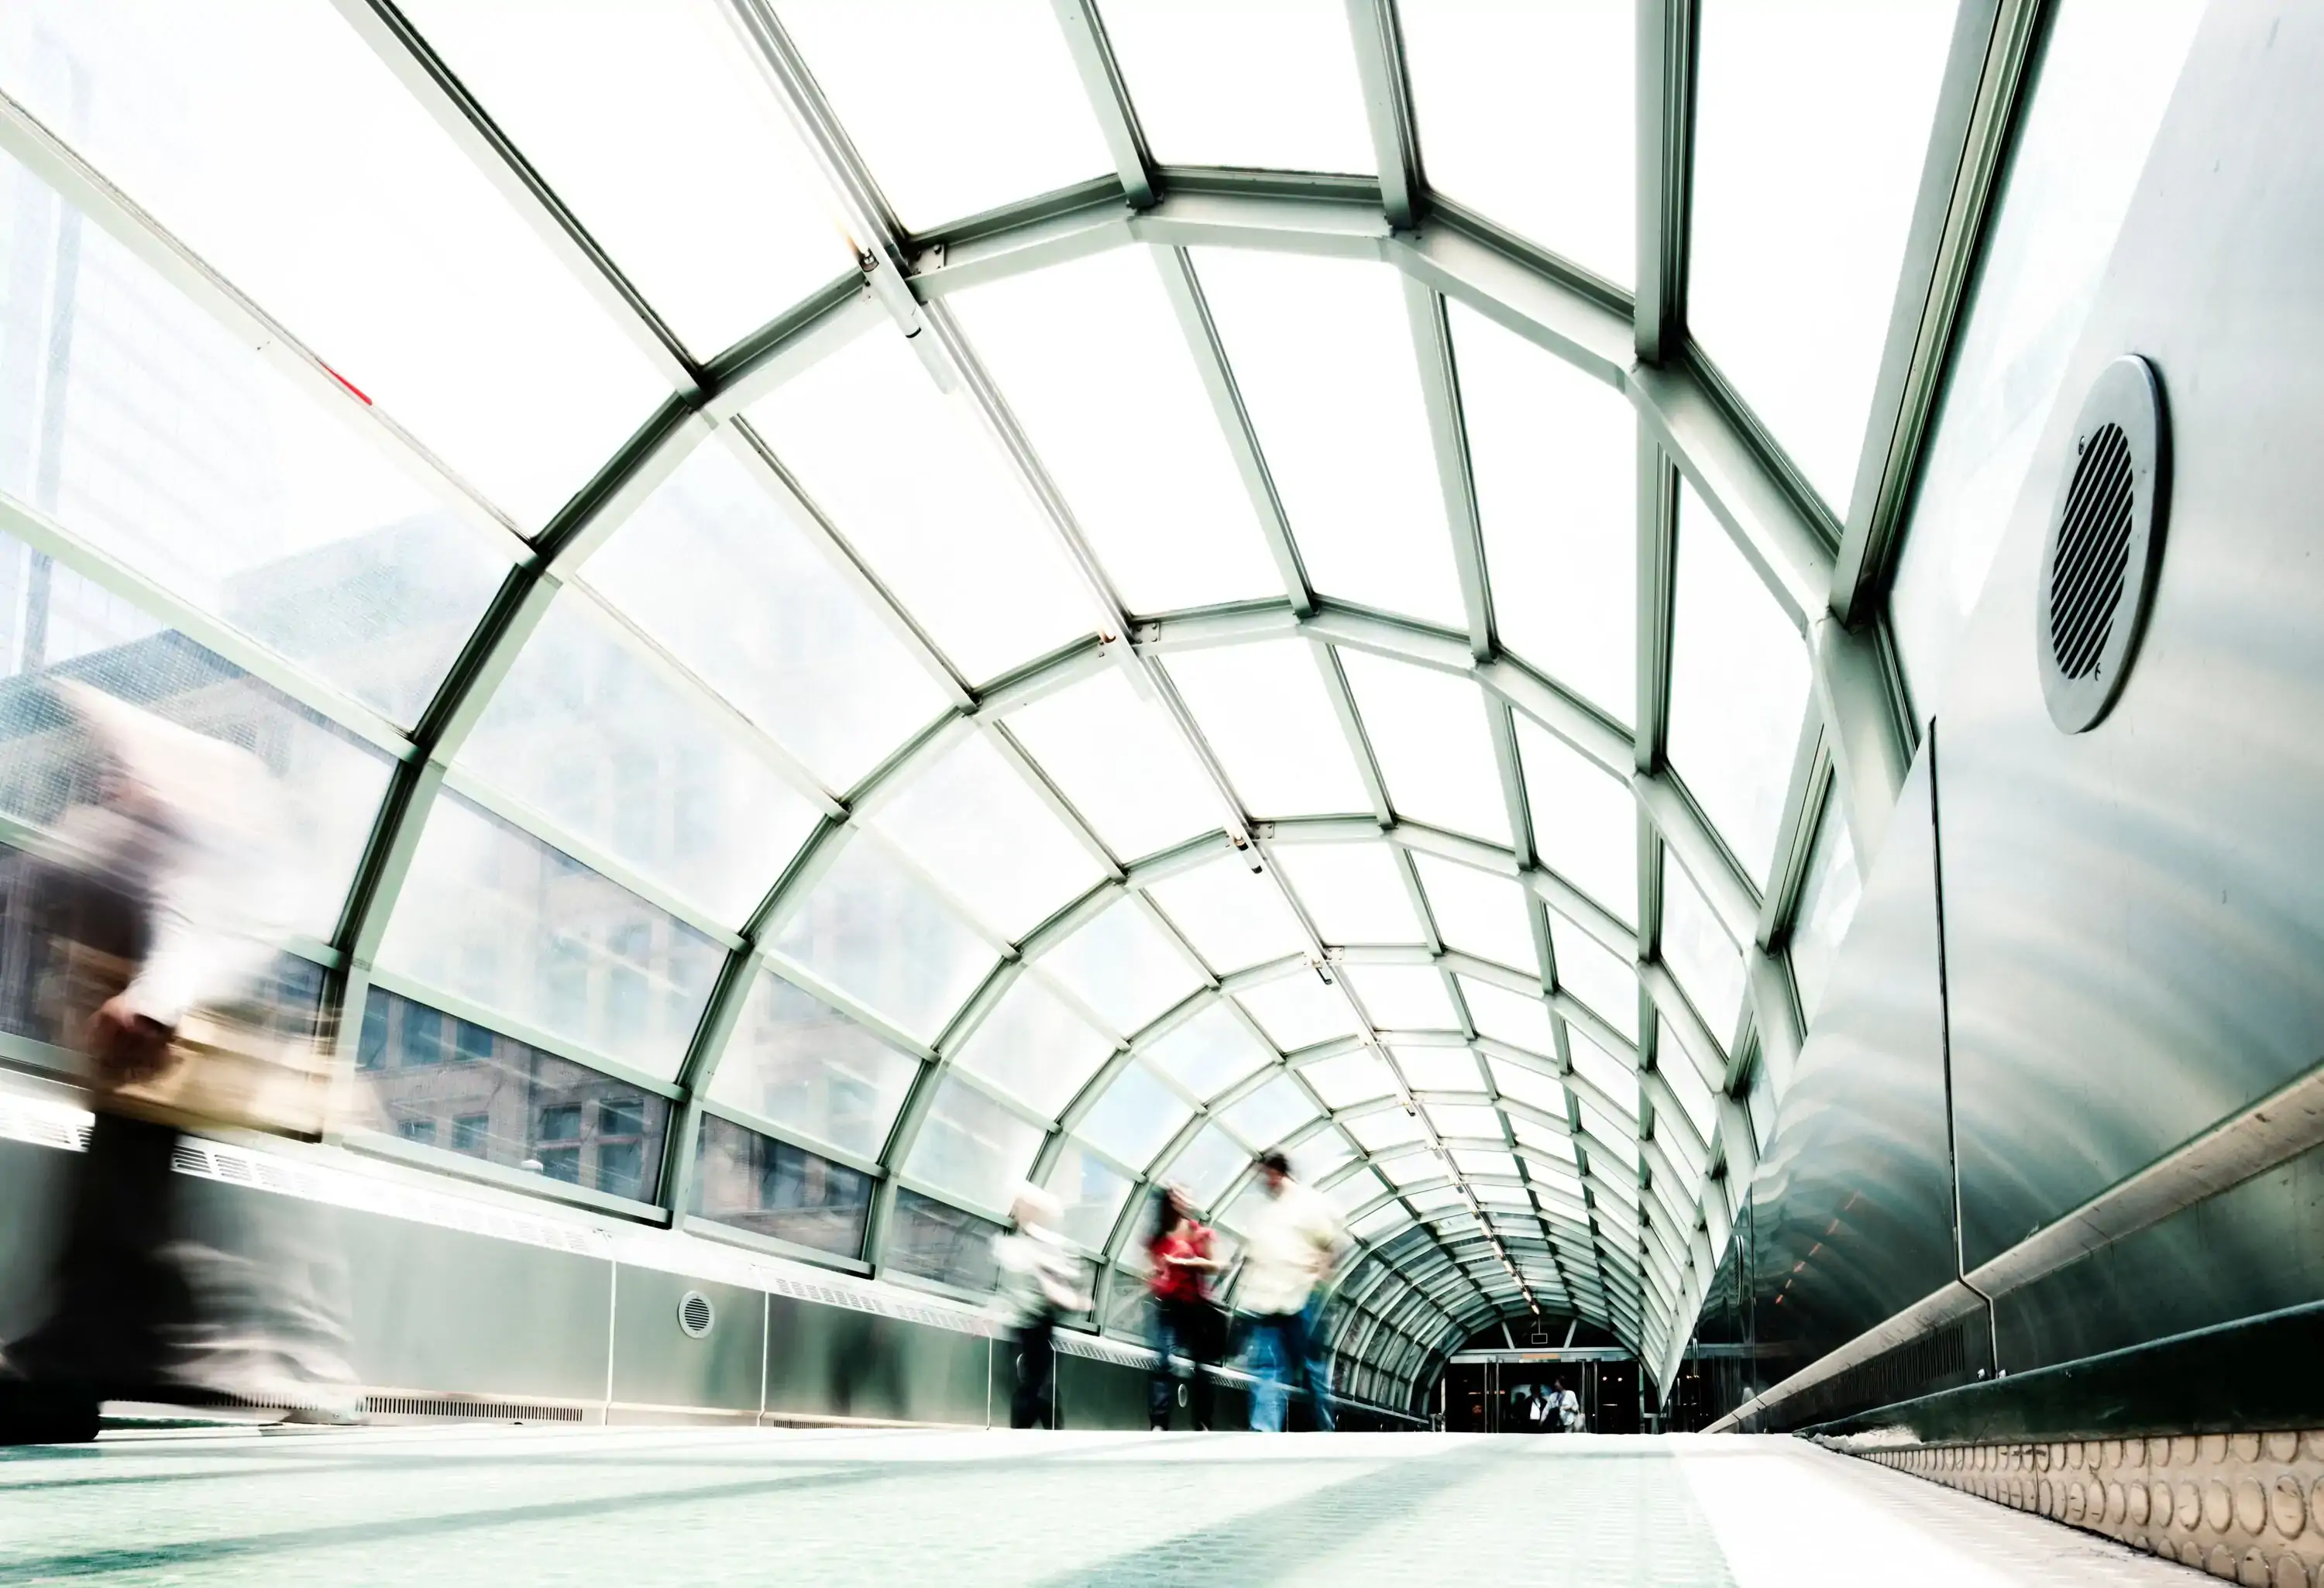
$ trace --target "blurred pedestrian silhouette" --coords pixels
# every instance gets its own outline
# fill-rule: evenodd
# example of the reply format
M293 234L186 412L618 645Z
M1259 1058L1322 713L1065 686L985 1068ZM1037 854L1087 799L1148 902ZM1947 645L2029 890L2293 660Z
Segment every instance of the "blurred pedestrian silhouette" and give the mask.
M1010 1425L1013 1428L1054 1427L1055 1351L1054 1328L1060 1317L1088 1309L1092 1302L1083 1285L1082 1264L1056 1229L1063 1214L1055 1196L1030 1184L1020 1186L1011 1208L1014 1230L994 1237L994 1252L1001 1276L1001 1304L1010 1326L1015 1377Z
M1294 1383L1311 1408L1314 1428L1329 1432L1334 1427L1327 1371L1320 1359L1320 1288L1351 1245L1333 1207L1322 1196L1290 1177L1288 1159L1280 1151L1268 1153L1260 1161L1260 1178L1267 1196L1249 1223L1238 1307L1248 1316L1247 1336L1259 1380L1252 1392L1250 1426L1254 1431L1282 1431L1291 1388Z
M1217 1362L1223 1342L1224 1318L1211 1295L1211 1277L1220 1266L1213 1252L1213 1233L1195 1218L1184 1188L1174 1185L1157 1190L1148 1248L1152 1266L1148 1282L1154 1314L1154 1343L1158 1358L1149 1382L1149 1425L1157 1430L1168 1430L1182 1381L1194 1426L1205 1431L1211 1427L1214 1389L1209 1370ZM1187 1365L1182 1377L1174 1360L1182 1356Z

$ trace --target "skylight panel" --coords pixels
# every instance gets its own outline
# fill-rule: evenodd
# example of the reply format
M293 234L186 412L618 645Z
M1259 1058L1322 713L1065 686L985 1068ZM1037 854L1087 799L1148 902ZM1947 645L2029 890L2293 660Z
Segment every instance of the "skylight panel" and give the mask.
M1200 969L1135 900L1124 898L1077 929L1041 957L1039 964L1124 1036L1132 1035L1203 984Z
M1628 786L1520 714L1517 718L1517 734L1536 848L1543 863L1623 922L1637 920L1637 810Z
M1277 1057L1224 1002L1212 1002L1193 1016L1143 1046L1143 1055L1196 1096L1209 1098Z
M1501 1117L1497 1110L1489 1107L1429 1103L1425 1112L1441 1136L1482 1138L1497 1140L1502 1140Z
M1368 1171L1356 1173L1323 1190L1323 1195L1340 1214L1344 1218L1386 1192L1388 1188L1379 1177Z
M1388 944L1424 942L1425 933L1391 849L1384 843L1277 845L1271 857L1289 882L1321 937L1329 944Z
M1423 1141L1425 1132L1418 1118L1396 1106L1343 1122L1360 1146L1371 1152L1403 1144ZM1432 1157L1421 1153L1414 1161L1427 1167L1418 1177L1426 1178L1442 1172ZM1378 1167L1400 1185L1407 1182L1397 1176L1404 1161L1393 1160Z
M1401 1205L1391 1203L1362 1217L1350 1226L1351 1233L1359 1240L1374 1241L1413 1222L1409 1214Z
M1803 1018L1812 1024L1818 1011L1840 948L1861 897L1861 883L1851 835L1834 790L1825 799L1794 923L1786 948Z
M1482 691L1468 679L1343 648L1337 652L1396 812L1400 816L1509 845L1509 826Z
M1271 1148L1317 1115L1318 1111L1310 1096L1288 1074L1278 1076L1226 1109L1222 1117L1236 1134L1257 1149Z
M1096 883L1104 875L1098 863L989 738L972 731L874 809L870 821L988 926L1013 942Z
M1527 912L1526 896L1517 882L1428 854L1416 853L1413 856L1438 935L1447 948L1459 950L1528 973L1537 963Z
M957 1066L987 1080L1042 1114L1055 1118L1115 1048L1111 1039L1095 1029L1033 974L1017 975L994 1008L978 1024L954 1057Z
M1189 1105L1143 1066L1132 1061L1113 1076L1076 1127L1079 1133L1125 1164L1143 1167L1176 1134L1193 1113Z
M1167 653L1162 664L1249 813L1257 817L1371 812L1371 804L1307 642L1287 639Z
M1287 1150L1296 1177L1311 1186L1355 1157L1354 1150L1341 1132L1334 1129L1325 1129Z
M1109 668L1095 676L1018 709L1007 718L1008 728L1113 853L1126 863L1220 828L1224 807L1167 711L1156 701L1140 697L1120 668Z
M970 6L942 0L774 0L773 9L904 226L918 232L1112 171L1112 166L1052 10L1040 0L981 0Z
M1440 974L1432 965L1342 965L1339 974L1354 991L1376 1029L1404 1030L1459 1029L1459 1020Z
M1224 856L1148 886L1148 895L1219 975L1307 951L1305 937L1273 878L1252 872L1240 854Z
M1061 1205L1060 1232L1092 1252L1102 1251L1133 1183L1077 1141L1069 1138L1063 1145L1046 1185Z
M1480 1092L1482 1084L1474 1056L1465 1047L1439 1047L1403 1043L1393 1045L1391 1051L1407 1084L1417 1091L1470 1093Z
M1240 250L1196 249L1196 270L1312 585L1318 593L1461 629L1465 623L1412 334L1398 273L1385 264Z
M1159 162L1370 174L1377 169L1346 14L1333 0L1104 0L1102 20L1149 146Z
M760 971L711 1079L708 1098L868 1159L879 1156L921 1063L850 1018L765 970Z
M1344 995L1333 987L1324 985L1311 971L1303 971L1244 990L1236 996L1278 1048L1287 1053L1338 1037L1352 1035L1358 1031L1356 1018Z
M1572 995L1617 1030L1635 1040L1637 1033L1637 984L1635 968L1553 909L1549 917L1560 989Z
M1731 1041L1739 1021L1746 988L1746 974L1741 955L1683 864L1666 852L1664 872L1664 900L1661 942L1663 957L1714 1038L1723 1048Z
M1009 1205L1013 1187L1029 1171L1044 1135L1040 1129L955 1076L946 1077L930 1105L902 1172L930 1188L982 1208L998 1211Z
M1495 1089L1501 1094L1562 1119L1565 1116L1565 1094L1562 1085L1549 1076L1500 1059L1489 1059L1488 1064Z
M1338 1109L1396 1094L1395 1078L1386 1063L1371 1049L1362 1048L1302 1066L1301 1075L1330 1108Z
M1618 1061L1584 1035L1569 1030L1569 1048L1575 1074L1596 1088L1627 1116L1636 1116L1638 1108L1639 1088L1636 1073L1626 1064Z
M1464 974L1456 979L1478 1033L1554 1059L1557 1052L1548 1011L1539 1000Z
M1184 1186L1197 1207L1210 1207L1251 1160L1248 1151L1215 1122L1204 1126L1157 1177L1164 1181Z
M877 839L861 834L852 837L797 908L783 919L772 949L923 1042L932 1042L982 981L998 956L973 928Z
M1762 884L1771 868L1794 753L1810 697L1810 668L1804 641L1723 528L1689 485L1682 487L1675 583L1669 734L1671 763L1750 878Z
M899 334L881 326L803 371L750 408L748 417L815 503L972 682L988 679L1092 632L1095 609L1058 541L963 396L945 397Z
M1265 541L1250 495L1148 248L1112 249L971 289L945 299L1064 496L1125 605L1139 614L1284 596L1281 576Z

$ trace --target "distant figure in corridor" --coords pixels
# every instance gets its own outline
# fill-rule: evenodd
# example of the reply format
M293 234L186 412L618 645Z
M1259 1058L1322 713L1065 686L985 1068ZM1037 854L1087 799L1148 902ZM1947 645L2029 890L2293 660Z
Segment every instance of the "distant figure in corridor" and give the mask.
M1015 1379L1010 1426L1018 1429L1053 1426L1055 1370L1054 1329L1058 1318L1088 1308L1092 1302L1082 1286L1082 1265L1056 1228L1063 1214L1056 1197L1029 1183L1019 1189L1011 1208L1015 1229L994 1238L994 1253L1001 1277L1001 1303L1010 1328Z
M1550 1426L1554 1432L1570 1433L1583 1431L1583 1418L1579 1398L1561 1377L1550 1399L1551 1405L1549 1415Z
M1180 1378L1174 1366L1175 1355L1186 1358L1187 1402L1194 1428L1207 1432L1212 1425L1213 1386L1207 1371L1217 1362L1223 1334L1223 1318L1211 1297L1211 1276L1220 1266L1213 1254L1213 1233L1194 1217L1184 1188L1172 1184L1156 1194L1154 1221L1147 1244L1152 1266L1148 1284L1154 1312L1154 1344L1159 1357L1149 1382L1149 1426L1165 1432L1170 1427Z
M1293 1378L1310 1405L1316 1429L1330 1432L1334 1426L1328 1384L1314 1350L1315 1304L1320 1287L1350 1246L1349 1238L1330 1205L1318 1194L1291 1177L1287 1158L1277 1150L1260 1159L1260 1177L1268 1196L1250 1223L1238 1303L1249 1317L1249 1340L1259 1380L1252 1392L1250 1426L1254 1432L1282 1431Z

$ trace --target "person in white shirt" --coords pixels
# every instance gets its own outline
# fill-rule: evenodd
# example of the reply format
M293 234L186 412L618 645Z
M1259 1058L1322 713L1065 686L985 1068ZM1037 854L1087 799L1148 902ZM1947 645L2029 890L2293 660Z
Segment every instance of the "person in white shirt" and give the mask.
M1551 1419L1556 1431L1569 1433L1583 1431L1583 1419L1580 1401L1574 1391L1561 1379L1551 1399Z
M1317 1430L1331 1431L1333 1426L1328 1388L1312 1355L1310 1301L1349 1247L1349 1239L1333 1209L1323 1196L1290 1177L1288 1160L1281 1152L1270 1152L1260 1160L1260 1179L1268 1196L1248 1227L1237 1305L1248 1316L1247 1334L1260 1378L1252 1393L1250 1422L1252 1431L1282 1431L1293 1378L1309 1403Z
M1012 1207L1016 1230L995 1237L992 1246L1001 1278L1000 1305L1011 1331L1017 1383L1011 1404L1012 1429L1052 1426L1055 1371L1054 1328L1059 1317L1087 1309L1092 1303L1082 1284L1082 1263L1055 1228L1062 1215L1056 1198L1029 1183L1020 1187Z

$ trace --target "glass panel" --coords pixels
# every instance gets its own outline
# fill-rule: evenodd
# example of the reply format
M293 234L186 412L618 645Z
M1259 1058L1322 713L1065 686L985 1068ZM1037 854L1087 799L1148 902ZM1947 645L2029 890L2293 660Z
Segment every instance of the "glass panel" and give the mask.
M1340 973L1356 993L1375 1029L1420 1030L1460 1029L1460 1022L1440 974L1431 966L1369 965L1342 968Z
M1556 1047L1547 1010L1538 999L1468 976L1457 977L1463 1002L1467 1004L1474 1029L1483 1036L1504 1041L1546 1057L1555 1057Z
M1430 855L1416 854L1413 856L1438 934L1446 947L1463 951L1516 968L1531 970L1537 963L1528 917L1526 893L1516 882Z
M1148 1302L1147 1286L1136 1273L1118 1269L1114 1272L1105 1302L1104 1332L1108 1334L1144 1342L1151 1340L1152 1309Z
M20 166L0 154L0 489L198 609L218 618L401 725L418 718L508 568L507 557L310 401L263 358ZM21 550L8 603L17 653L60 660L78 643L70 610L54 613L56 595L24 578Z
M706 359L755 330L786 307L854 268L853 255L809 155L715 0L598 0L582 6L554 0L416 0L402 9L695 355ZM557 68L544 70L543 44L553 38Z
M659 1095L375 987L365 999L366 1059L355 1069L354 1113L348 1124L635 1201L650 1201L657 1196L670 1104Z
M1338 652L1393 807L1398 815L1509 845L1509 829L1482 694L1473 683L1445 674L1343 648Z
M1776 1112L1772 1082L1766 1067L1762 1065L1755 1068L1746 1100L1755 1138L1763 1155L1773 1136Z
M1762 881L1769 871L1810 687L1809 663L1803 642L1750 565L1690 486L1682 485L1675 584L1669 734L1670 756L1683 781L1749 876Z
M1157 701L1141 698L1120 668L1109 668L1095 677L1010 713L1005 725L1118 858L1130 862L1220 828L1223 805L1167 711Z
M1208 1098L1275 1058L1276 1055L1226 1003L1214 1002L1143 1048L1144 1055L1197 1096Z
M1124 1036L1134 1034L1202 985L1203 977L1194 964L1134 900L1124 899L1113 904L1040 957L1041 968L1056 978Z
M1352 1036L1359 1029L1355 1016L1344 995L1307 972L1295 972L1291 975L1247 989L1236 996L1278 1048L1288 1053L1338 1037Z
M1739 953L1682 864L1666 852L1661 941L1662 956L1713 1036L1723 1047L1730 1041L1739 1022L1747 976Z
M1367 1171L1360 1171L1323 1190L1323 1194L1343 1219L1388 1189L1379 1177Z
M958 1066L990 1081L1044 1115L1055 1117L1114 1049L1111 1039L1094 1029L1032 974L1019 974L993 1009L977 1026L955 1057Z
M1388 1233L1400 1228L1411 1222L1409 1214L1398 1205L1389 1204L1350 1225L1351 1233L1360 1241L1376 1241Z
M770 973L760 972L709 1085L709 1100L752 1113L867 1159L878 1159L920 1063L854 1021Z
M1497 1141L1502 1139L1501 1117L1498 1111L1489 1107L1432 1103L1425 1106L1430 1121L1442 1136L1488 1138Z
M1412 944L1425 941L1425 933L1392 849L1384 843L1277 845L1271 853L1321 936L1328 944Z
M944 1078L904 1166L904 1172L923 1185L994 1210L1008 1207L1016 1188L1030 1169L1044 1136L1040 1126L1027 1121L955 1076Z
M1222 1117L1229 1127L1245 1140L1260 1149L1271 1148L1316 1115L1318 1111L1312 1098L1291 1076L1280 1075L1224 1111Z
M1496 1092L1561 1119L1565 1117L1566 1100L1563 1086L1551 1077L1502 1060L1489 1059L1488 1065Z
M1240 854L1222 858L1149 886L1148 896L1219 975L1307 950L1307 940L1273 880L1251 872Z
M1671 1062L1658 1065L1657 1069L1688 1116L1701 1140L1707 1143L1716 1139L1717 1108L1711 1094L1692 1064L1675 1055Z
M1168 1166L1162 1178L1184 1187L1196 1206L1207 1207L1222 1195L1236 1176L1250 1163L1250 1154L1220 1126L1214 1123L1205 1126Z
M1569 1030L1569 1048L1575 1074L1597 1088L1628 1117L1636 1117L1638 1108L1638 1081L1629 1065L1616 1060L1586 1037Z
M1464 621L1426 414L1398 272L1384 265L1251 251L1207 249L1194 252L1217 328L1313 586L1320 593L1462 629Z
M1472 1188L1480 1201L1489 1204L1497 1203L1518 1208L1528 1214L1532 1212L1534 1205L1531 1195L1525 1187L1486 1182L1477 1184Z
M779 776L765 754L637 654L582 596L558 599L525 643L455 762L730 927L747 919L819 821L819 812Z
M1396 1078L1385 1061L1370 1049L1360 1049L1301 1066L1301 1076L1330 1108L1337 1109L1396 1094Z
M1549 913L1560 989L1571 994L1618 1030L1635 1040L1637 1037L1638 986L1634 968L1554 910Z
M751 407L748 417L844 538L973 682L990 679L1092 632L1091 600L1028 494L961 395L946 398L899 336L881 327L806 369Z
M979 287L947 298L1129 609L1142 614L1285 595L1281 578L1149 250L1136 246L1111 250Z
M197 6L153 6L129 0L30 0L0 33L0 81L213 266L525 525L543 524L666 395L649 366L519 215L352 30L327 8L244 0Z
M972 730L932 763L911 776L896 796L879 803L869 819L973 914L1012 942L1084 893L1103 875L1098 863L988 737Z
M1632 7L1605 0L1434 0L1399 8L1398 20L1430 187L1620 285L1632 282L1635 245L1635 16Z
M690 1214L695 1216L844 1257L860 1256L874 1182L871 1176L779 1140L753 1132L712 1113L702 1116Z
M1956 0L1901 0L1868 7L1817 0L1710 0L1700 13L1688 314L1694 333L1829 505L1845 514L1886 334L1954 21Z
M1300 640L1279 640L1167 654L1165 668L1248 811L1257 817L1371 811L1371 805L1308 644Z
M1004 1232L1004 1226L899 1186L882 1254L886 1268L973 1290L988 1291L996 1288L998 1278L991 1242Z
M1625 923L1635 923L1637 913L1637 820L1635 802L1628 785L1521 715L1517 717L1517 735L1536 847L1543 863Z
M997 956L991 948L877 841L859 834L851 839L776 935L772 948L922 1041L932 1042L982 981Z
M1840 946L1860 900L1861 883L1850 833L1835 793L1827 795L1796 917L1786 947L1803 1016L1812 1025Z
M1288 1150L1295 1177L1311 1186L1355 1157L1354 1149L1337 1130L1326 1129Z
M1572 1166L1578 1162L1573 1144L1567 1133L1521 1120L1512 1119L1513 1129L1528 1151L1554 1160L1564 1166ZM1564 1110L1562 1104L1555 1112L1563 1115Z
M1360 1146L1374 1153L1388 1147L1424 1140L1425 1132L1419 1119L1398 1106L1345 1122L1345 1127ZM1428 1177L1438 1172L1432 1159L1421 1155L1425 1167L1420 1177ZM1397 1168L1392 1166L1386 1169L1391 1178L1398 1178Z
M1052 11L1038 0L984 0L967 7L942 0L776 0L775 11L904 226L914 232L1112 171L1112 167Z
M1635 1123L1613 1120L1587 1103L1579 1103L1584 1129L1597 1140L1585 1145L1587 1150L1596 1154L1602 1149L1628 1168L1635 1171L1637 1162ZM1605 1180L1604 1166L1593 1164L1594 1186ZM1635 1199L1635 1190L1627 1185L1621 1188L1631 1195L1628 1199Z
M1407 1084L1416 1090L1443 1092L1481 1092L1483 1083L1474 1056L1466 1048L1440 1048L1398 1044L1390 1049Z
M2031 101L2016 141L1917 484L1888 601L1892 624L1915 711L1923 721L1937 713L1948 664L1984 585L2186 53L2205 7L2201 0L2068 0L2051 23Z
M436 799L379 954L380 968L447 992L667 1079L677 1074L724 959L720 946L578 863L447 791Z
M1063 1205L1060 1233L1090 1251L1102 1252L1132 1182L1070 1137L1063 1145L1046 1186Z
M756 471L720 443L701 446L636 511L583 568L584 580L793 752L833 790L844 790L948 704L947 697L851 578L841 572L823 539L784 509Z
M1331 0L1107 0L1102 11L1105 26L1148 144L1157 161L1166 164L1235 166L1370 174L1377 171L1345 12Z

